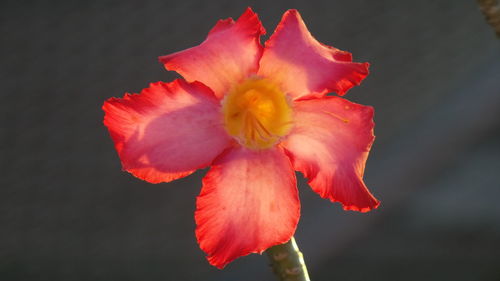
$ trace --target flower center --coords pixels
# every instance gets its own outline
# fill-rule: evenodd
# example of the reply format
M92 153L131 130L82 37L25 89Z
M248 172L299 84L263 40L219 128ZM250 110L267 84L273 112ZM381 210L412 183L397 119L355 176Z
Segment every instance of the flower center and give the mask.
M224 99L222 108L223 110L225 127L228 133L239 141L244 146L253 149L263 149L271 147L290 131L292 127L292 110L284 94L277 85L266 79L254 78L250 78L234 87Z

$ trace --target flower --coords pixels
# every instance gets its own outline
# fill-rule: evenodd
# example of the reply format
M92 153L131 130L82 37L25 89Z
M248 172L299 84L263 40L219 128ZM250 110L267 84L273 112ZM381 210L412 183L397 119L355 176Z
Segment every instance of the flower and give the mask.
M211 166L203 181L202 190L196 201L196 237L209 262L220 269L236 258L251 253L261 253L269 247L287 242L295 232L300 214L300 205L296 183L295 171L303 172L313 190L323 197L342 204L344 209L365 212L377 207L379 203L368 190L362 179L366 160L373 141L373 108L353 103L337 96L326 96L333 91L341 96L367 76L369 63L353 63L351 54L319 43L308 31L298 11L289 9L264 47L260 43L260 37L265 31L256 15L249 7L236 22L231 19L220 20L209 33L205 41L198 46L159 58L168 70L176 71L184 77L169 83L153 83L139 94L127 94L122 98L111 98L104 103L104 123L108 128L124 169L139 178L152 183L168 182L188 175L201 168Z

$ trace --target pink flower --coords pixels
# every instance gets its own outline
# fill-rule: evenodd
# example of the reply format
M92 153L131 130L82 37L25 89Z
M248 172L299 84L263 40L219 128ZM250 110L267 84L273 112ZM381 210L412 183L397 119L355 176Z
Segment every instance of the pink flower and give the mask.
M139 94L127 94L122 98L111 98L104 103L104 123L108 128L124 169L139 178L152 183L168 182L188 175L201 168L212 166L204 178L202 189L196 203L196 237L211 264L220 268L238 257L252 253L260 253L272 246L287 242L295 232L300 213L300 205L296 183L295 171L303 172L313 190L323 197L342 204L344 209L365 212L377 207L379 203L368 190L362 179L366 160L373 141L373 109L335 96L325 96L332 91L341 96L367 76L369 63L353 63L351 54L322 44L313 38L296 10L287 11L273 34L263 47L260 43L260 37L265 31L255 13L249 7L236 22L231 19L220 20L210 32L206 40L198 46L159 58L168 70L175 70L185 78L168 83L153 83Z

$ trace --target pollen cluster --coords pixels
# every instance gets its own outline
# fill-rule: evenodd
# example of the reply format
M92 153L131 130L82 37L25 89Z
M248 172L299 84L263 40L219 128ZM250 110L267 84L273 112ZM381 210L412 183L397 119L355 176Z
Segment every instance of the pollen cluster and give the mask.
M271 147L277 143L282 137L289 133L292 127L292 110L286 97L279 87L270 81L265 79L255 78L250 78L233 88L224 99L222 108L223 110L225 127L228 133L239 141L244 146L253 149L263 149Z

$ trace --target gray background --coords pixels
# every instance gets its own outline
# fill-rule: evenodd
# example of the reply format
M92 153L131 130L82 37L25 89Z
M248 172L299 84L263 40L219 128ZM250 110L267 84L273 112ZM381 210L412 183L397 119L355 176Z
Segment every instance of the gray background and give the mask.
M1 37L0 144L0 280L274 280L265 256L251 255L237 260L222 271L208 265L194 238L194 205L205 170L173 183L154 185L143 182L120 170L120 164L102 120L101 105L106 98L139 91L151 82L172 80L177 75L165 71L156 57L199 44L218 19L238 16L251 5L261 18L270 35L285 9L298 8L310 30L321 42L352 52L356 61L368 61L372 65L369 77L346 96L350 100L374 106L377 138L367 165L365 179L371 190L383 202L378 210L365 214L347 212L314 194L299 175L302 213L296 236L308 262L312 280L500 280L500 95L500 44L473 1L345 1L121 1L1 1L0 6Z

